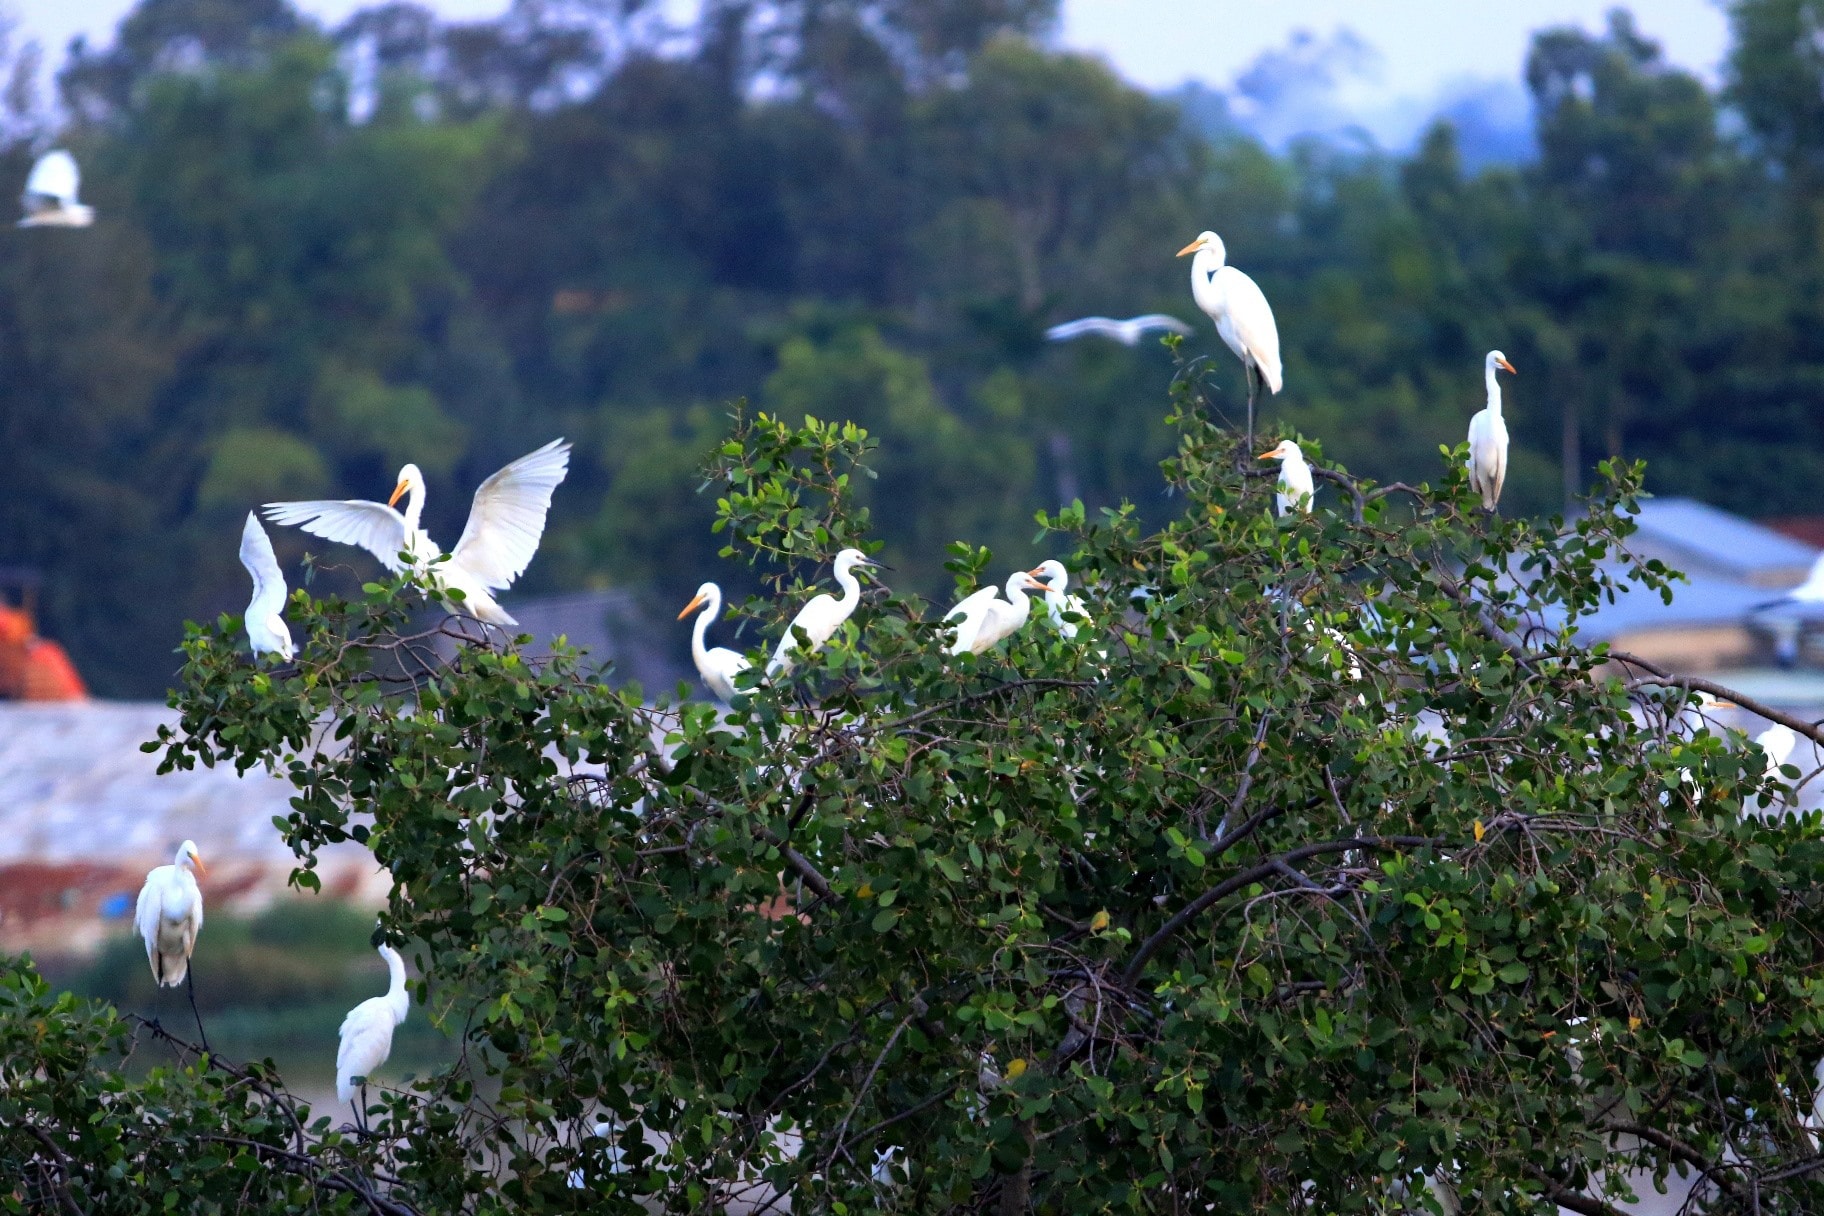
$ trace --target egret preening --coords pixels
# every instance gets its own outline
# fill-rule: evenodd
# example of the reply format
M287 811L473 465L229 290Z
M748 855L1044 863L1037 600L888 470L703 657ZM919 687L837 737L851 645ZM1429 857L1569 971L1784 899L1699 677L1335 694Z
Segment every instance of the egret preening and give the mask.
M269 538L254 513L250 512L245 523L239 554L240 560L253 579L253 592L244 620L252 650L255 655L274 654L288 661L294 656L294 645L282 612L287 592L285 581Z
M1259 454L1258 459L1278 459L1281 463L1276 501L1279 514L1283 516L1292 510L1309 511L1314 493L1314 484L1311 471L1299 445L1294 440L1284 440L1273 449Z
M736 694L735 677L752 665L744 655L723 647L706 648L706 631L711 619L719 619L722 608L722 594L717 583L710 581L702 584L694 597L679 614L677 619L681 620L699 607L705 608L694 624L692 636L692 656L703 683L712 693L725 702Z
M1279 394L1283 381L1279 339L1274 315L1261 289L1248 274L1226 264L1226 249L1219 235L1207 230L1178 252L1179 257L1194 253L1191 276L1194 301L1214 322L1220 337L1243 363L1248 387L1248 438L1251 445L1257 375L1271 393Z
M880 568L880 564L869 559L859 549L847 548L838 553L833 563L833 574L844 594L839 598L823 593L811 598L792 620L764 672L769 678L791 673L797 655L814 655L852 614L860 603L860 584L853 572L856 566ZM797 640L801 630L808 642L802 647Z
M1484 508L1492 513L1496 508L1504 481L1508 455L1509 439L1502 413L1502 401L1497 375L1498 368L1517 374L1502 352L1495 350L1488 353L1485 360L1486 407L1472 417L1468 432L1469 454L1467 467L1471 486L1481 497Z
M1098 316L1088 317L1050 327L1045 332L1045 337L1053 342L1067 341L1086 336L1106 337L1129 347L1135 347L1148 332L1169 332L1187 336L1194 332L1191 326L1176 318L1165 314L1146 314L1122 320Z
M149 870L137 900L134 923L143 941L156 984L161 988L185 985L205 1050L207 1043L195 1002L190 958L204 919L202 896L194 874L207 873L194 842L186 839L179 847L172 863Z
M334 542L355 545L371 553L396 574L410 568L446 590L463 593L461 602L452 601L452 609L497 626L518 624L489 594L509 587L531 562L541 539L553 491L566 477L570 445L560 438L511 463L487 478L476 492L463 534L445 561L436 560L445 552L420 527L425 489L422 474L414 463L402 467L395 489L385 504L362 500L319 500L272 503L263 507L268 520L296 527ZM393 508L402 495L407 499L403 515Z
M1056 559L1048 559L1027 573L1045 585L1044 597L1051 626L1063 637L1074 639L1079 627L1065 617L1069 615L1086 618L1087 612L1081 597L1067 593L1068 574L1063 564Z
M28 176L22 197L25 214L17 226L87 227L94 222L94 209L77 201L80 173L73 157L67 150L53 149L39 158Z
M357 1122L365 1126L366 1081L390 1055L394 1028L403 1022L409 1010L405 971L401 956L390 945L380 944L378 952L388 967L390 981L387 995L366 999L351 1010L342 1022L336 1064L337 1093L339 1101L350 1102L359 1090L361 1102L355 1108Z
M953 655L982 653L1023 627L1030 616L1031 602L1026 593L1030 591L1046 591L1047 587L1026 571L1015 571L1004 584L1005 599L996 599L996 593L1004 588L992 585L980 589L962 600L944 616L946 622L957 620L956 637L948 652Z

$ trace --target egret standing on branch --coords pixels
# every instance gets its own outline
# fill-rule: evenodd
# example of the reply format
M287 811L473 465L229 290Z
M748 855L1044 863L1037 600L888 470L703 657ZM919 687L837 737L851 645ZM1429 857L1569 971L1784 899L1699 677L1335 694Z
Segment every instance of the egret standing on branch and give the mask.
M694 624L692 636L692 656L703 683L714 695L726 702L736 694L735 679L738 674L749 669L751 663L744 655L723 647L706 648L706 631L711 619L719 619L723 603L721 590L714 581L702 583L694 597L678 615L679 621L699 607L705 608Z
M55 149L45 153L34 165L28 177L22 198L25 214L17 226L86 227L94 223L94 209L78 202L79 171L72 154L62 149Z
M390 983L387 995L365 999L348 1013L339 1031L340 1039L336 1063L337 1096L340 1101L350 1102L359 1090L360 1102L355 1108L357 1123L365 1129L367 1080L390 1056L394 1028L405 1020L409 1009L404 965L401 956L389 945L380 944L377 951L388 966Z
M269 538L255 514L250 512L247 517L239 553L241 562L252 577L254 590L243 621L255 656L274 653L287 662L294 656L294 645L282 612L287 592L285 581Z
M825 593L812 597L792 620L764 672L769 678L790 673L794 665L794 655L810 656L816 653L852 614L860 603L860 584L853 572L855 567L884 568L857 549L845 548L836 555L833 567L834 578L844 592L840 599ZM801 631L807 641L801 647L798 638Z
M1473 416L1468 431L1469 454L1468 473L1472 488L1480 494L1484 508L1491 512L1495 511L1503 486L1508 455L1509 439L1502 413L1502 401L1497 375L1498 368L1517 374L1502 352L1495 350L1488 353L1485 360L1486 407Z
M1030 591L1046 591L1047 587L1026 571L1016 571L1008 577L1004 585L1005 599L996 599L996 592L1004 589L993 585L980 589L963 599L944 616L946 622L957 620L955 640L948 650L949 655L981 654L1023 627L1030 616L1031 602L1026 593Z
M1220 237L1207 230L1178 252L1179 257L1194 253L1191 276L1194 301L1215 323L1219 336L1242 361L1248 385L1248 443L1252 438L1257 375L1271 393L1279 394L1283 383L1279 338L1272 310L1259 286L1246 273L1226 265L1226 249Z
M476 492L464 532L446 561L436 561L444 552L420 527L425 483L415 463L402 467L396 487L386 503L357 500L320 500L271 503L263 508L269 520L282 525L297 526L319 537L364 548L397 574L409 567L445 590L463 594L451 607L482 622L509 627L518 624L489 594L507 588L526 569L538 549L553 492L566 476L570 444L555 440L493 473ZM393 506L403 494L407 500L403 516Z
M185 985L205 1050L207 1042L196 1006L190 960L204 918L202 897L194 873L207 873L194 842L186 839L179 847L171 864L159 866L149 871L136 903L135 925L143 940L154 979L159 988Z
M1100 336L1109 338L1126 346L1134 348L1148 332L1169 332L1189 337L1194 331L1191 326L1176 318L1165 314L1146 314L1123 320L1094 316L1052 326L1045 331L1045 338L1055 342L1067 341L1086 336Z
M1273 449L1259 454L1258 459L1278 459L1281 463L1276 496L1278 513L1282 516L1294 509L1309 512L1314 494L1314 484L1311 471L1298 443L1292 440L1284 440Z

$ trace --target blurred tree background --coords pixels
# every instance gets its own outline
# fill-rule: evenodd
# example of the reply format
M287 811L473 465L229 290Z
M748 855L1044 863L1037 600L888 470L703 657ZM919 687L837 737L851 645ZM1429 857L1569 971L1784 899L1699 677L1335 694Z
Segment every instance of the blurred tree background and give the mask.
M1081 314L1165 310L1195 321L1238 406L1241 374L1191 304L1178 246L1212 226L1272 299L1285 342L1288 390L1267 409L1355 471L1396 479L1463 438L1489 347L1515 360L1509 511L1554 509L1602 457L1647 457L1653 490L1696 494L1752 516L1810 511L1824 456L1824 0L1733 0L1734 49L1720 94L1664 61L1649 31L1618 11L1604 33L1542 31L1525 68L1536 111L1535 159L1471 171L1442 121L1409 157L1307 140L1281 155L1048 43L1056 0L708 0L685 29L652 0L520 0L497 22L447 23L412 3L382 3L324 30L278 0L142 0L105 51L77 48L58 79L59 117L35 108L29 47L7 53L0 176L17 180L52 138L76 151L101 220L90 231L0 230L0 562L46 570L45 630L67 642L98 693L155 696L170 682L179 623L245 604L235 540L246 509L279 496L380 496L407 458L433 479L428 526L453 541L481 476L558 433L577 440L577 457L524 590L623 585L675 606L706 576L743 588L741 573L717 561L698 473L733 398L868 425L889 455L868 491L898 584L940 593L944 542L961 536L1023 561L1036 508L1150 500L1171 438L1154 408L1171 366L1156 347L1046 346L1043 327Z

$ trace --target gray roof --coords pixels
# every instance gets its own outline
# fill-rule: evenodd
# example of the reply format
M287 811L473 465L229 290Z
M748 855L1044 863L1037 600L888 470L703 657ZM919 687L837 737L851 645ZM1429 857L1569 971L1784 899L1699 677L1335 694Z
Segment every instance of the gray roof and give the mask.
M1745 625L1753 607L1770 599L1768 588L1701 574L1690 574L1688 582L1673 583L1673 601L1668 606L1657 593L1632 583L1629 590L1578 623L1579 637L1588 642L1608 641L1620 635L1645 630L1681 628L1714 625Z
M1628 542L1629 548L1643 557L1656 557L1689 574L1727 580L1764 589L1782 589L1802 583L1820 552L1814 547L1746 519L1691 498L1660 498L1641 501L1637 518L1639 530Z

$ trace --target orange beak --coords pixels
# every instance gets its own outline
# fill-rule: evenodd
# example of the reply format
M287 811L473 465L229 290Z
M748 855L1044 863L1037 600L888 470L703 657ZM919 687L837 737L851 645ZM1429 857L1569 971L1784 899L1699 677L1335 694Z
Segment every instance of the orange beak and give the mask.
M705 597L698 593L685 607L678 615L676 619L681 620L683 619L700 606L705 603Z
M1049 592L1049 585L1036 579L1029 574L1026 582L1024 586L1028 590L1035 590L1043 592Z
M1256 459L1266 459L1278 457L1281 451L1277 448L1256 455Z
M1497 365L1506 370L1511 374L1517 374L1515 369L1505 358L1497 359Z
M199 853L192 853L192 861L195 868L200 874L207 876L207 869L202 860Z
M1182 257L1192 253L1202 248L1204 243L1200 237L1199 239L1192 242L1179 251L1175 256Z
M390 507L394 506L400 498L404 495L408 488L408 481L402 480L397 484L386 504Z

